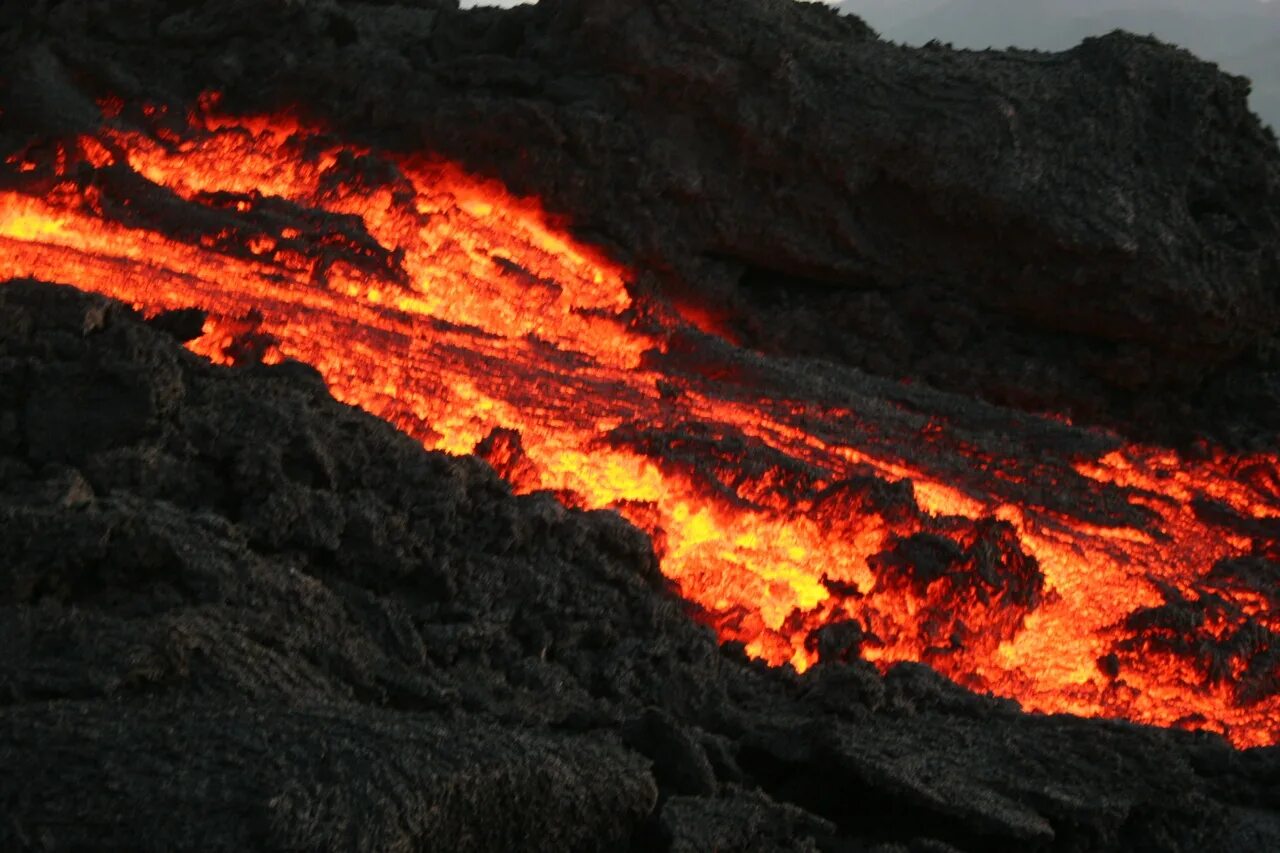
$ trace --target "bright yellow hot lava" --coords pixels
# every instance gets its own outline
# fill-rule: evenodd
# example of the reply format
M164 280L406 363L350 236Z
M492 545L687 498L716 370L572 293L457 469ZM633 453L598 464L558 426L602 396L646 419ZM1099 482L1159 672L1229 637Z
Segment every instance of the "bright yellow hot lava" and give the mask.
M860 442L856 428L816 435L808 424L839 424L857 414L810 402L721 393L715 381L668 375L657 366L669 340L631 301L626 271L569 237L536 206L452 165L415 157L377 155L339 142L288 117L218 117L207 102L182 133L139 132L110 121L98 136L19 155L8 164L15 173L46 176L20 191L0 192L0 278L34 276L121 298L150 313L198 305L211 319L193 349L217 361L298 359L319 369L336 397L387 420L432 448L468 454L489 437L486 454L519 491L552 490L571 506L617 509L653 535L664 572L726 640L741 640L752 655L804 670L818 660L814 632L826 624L854 618L876 635L860 652L879 665L923 659L956 681L1018 699L1026 708L1222 730L1239 746L1276 743L1280 704L1276 691L1246 701L1156 641L1132 639L1120 628L1133 613L1163 603L1162 583L1187 593L1219 558L1246 556L1263 546L1249 533L1227 532L1200 519L1192 504L1204 497L1245 518L1280 518L1273 457L1188 459L1136 446L1077 463L1070 473L1119 490L1150 513L1149 529L1098 527L1002 499L1000 488L962 487ZM626 428L686 434L696 457L699 435L748 442L743 455L767 449L816 471L800 488L781 470L733 474L734 459L707 459L711 473L673 461L673 446L654 448L622 436ZM1012 578L1044 577L1021 594L968 586L953 574L894 584L892 546L927 528L928 536L908 544L946 555L947 566L997 565ZM869 509L856 480L870 472L888 483L910 481L901 514ZM1233 603L1269 629L1280 629L1265 600L1241 590ZM915 626L946 623L948 610L963 611L964 628L948 640ZM170 221L162 207L202 211L197 224Z

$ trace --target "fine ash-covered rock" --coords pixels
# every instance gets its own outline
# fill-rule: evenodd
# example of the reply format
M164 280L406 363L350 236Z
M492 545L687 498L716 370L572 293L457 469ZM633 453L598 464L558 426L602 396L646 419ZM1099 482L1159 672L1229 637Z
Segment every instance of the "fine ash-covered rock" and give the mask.
M1211 434L1243 445L1280 427L1277 387L1280 261L1280 148L1246 105L1248 82L1155 40L1114 33L1058 54L913 48L883 42L858 19L792 0L551 0L511 10L458 10L455 0L403 2L200 0L194 2L45 0L0 4L0 80L7 151L32 137L95 127L98 111L82 92L186 105L201 91L222 90L231 109L299 108L372 142L440 153L540 198L646 273L643 285L715 313L748 344L770 351L816 355L1012 404L1061 411L1161 438Z
M299 365L216 368L182 349L171 332L192 326L187 317L145 321L127 307L56 285L17 282L0 285L0 675L0 848L260 849L1085 850L1263 850L1280 846L1280 749L1235 752L1220 738L1115 723L1023 714L1010 702L974 697L920 665L902 665L882 677L865 663L830 660L802 678L750 662L694 623L664 584L646 538L611 512L568 512L547 495L515 497L484 461L429 453L384 423L334 401L312 370Z

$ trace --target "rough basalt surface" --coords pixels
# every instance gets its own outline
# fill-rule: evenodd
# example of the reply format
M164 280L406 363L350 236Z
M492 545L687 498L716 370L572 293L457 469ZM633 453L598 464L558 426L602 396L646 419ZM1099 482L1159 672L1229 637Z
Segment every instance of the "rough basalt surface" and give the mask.
M43 283L0 285L0 712L0 848L403 849L941 850L1260 850L1280 847L1280 749L1237 752L1215 736L1022 713L1012 703L973 696L918 665L901 665L883 677L863 662L841 663L835 626L829 659L802 679L720 648L665 586L646 538L611 512L569 512L548 495L515 497L484 461L429 453L382 422L332 400L316 375L303 365L218 369L182 349L170 330L192 325L171 317L149 323L122 305Z
M187 105L200 91L221 90L233 109L299 108L378 144L438 152L538 197L646 273L642 284L711 314L746 343L769 351L823 356L882 373L1166 439L1211 435L1247 445L1280 427L1277 384L1280 265L1280 148L1247 107L1247 81L1154 40L1115 33L1059 54L912 48L882 42L861 20L793 0L546 0L533 7L460 11L453 0L405 2L205 0L190 3L62 1L0 4L1 139L9 150L33 138L97 126L93 96Z

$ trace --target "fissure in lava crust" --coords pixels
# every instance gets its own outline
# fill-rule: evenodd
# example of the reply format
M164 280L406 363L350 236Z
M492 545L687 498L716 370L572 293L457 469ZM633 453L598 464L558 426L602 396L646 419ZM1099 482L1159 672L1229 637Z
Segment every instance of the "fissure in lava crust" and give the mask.
M995 408L982 408L980 430L940 396L843 370L745 353L668 306L632 298L628 271L575 240L531 202L437 160L367 151L288 116L230 117L209 97L189 116L107 103L100 133L9 155L0 182L0 280L27 277L65 283L134 303L150 315L197 306L209 318L190 348L218 362L299 360L318 368L336 397L390 421L431 448L482 455L521 492L550 490L571 507L614 509L651 535L665 574L723 641L742 642L750 655L803 671L821 658L862 657L884 667L902 660L923 661L965 686L1018 700L1025 708L1220 731L1240 746L1274 744L1280 719L1280 649L1274 585L1257 582L1259 561L1280 558L1280 481L1274 456L1237 456L1205 447L1195 458Z

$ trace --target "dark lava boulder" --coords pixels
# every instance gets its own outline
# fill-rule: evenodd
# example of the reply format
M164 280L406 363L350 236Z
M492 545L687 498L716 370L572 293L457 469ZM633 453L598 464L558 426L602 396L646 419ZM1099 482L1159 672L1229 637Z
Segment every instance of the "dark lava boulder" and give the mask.
M568 512L547 495L515 497L483 461L428 452L384 423L332 400L313 371L298 364L219 369L179 348L170 317L149 324L124 306L51 284L0 283L0 753L0 849L505 849L1256 850L1280 847L1280 749L1235 752L1218 737L1021 713L1013 703L974 696L919 665L899 666L883 678L863 662L825 662L803 677L749 662L691 621L661 580L648 540L612 512Z

